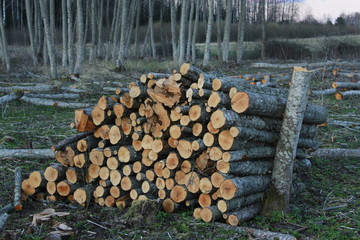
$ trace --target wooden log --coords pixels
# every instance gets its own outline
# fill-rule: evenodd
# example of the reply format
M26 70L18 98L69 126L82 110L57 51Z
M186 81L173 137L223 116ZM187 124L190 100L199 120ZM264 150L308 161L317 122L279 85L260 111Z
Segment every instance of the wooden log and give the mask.
M25 95L20 98L21 102L22 101L33 104L39 106L51 106L63 108L84 108L88 107L92 105L91 103L86 103L68 102L57 101L53 100L44 98L31 98Z
M218 171L222 173L228 174L232 174L237 176L256 175L263 175L269 173L273 165L273 163L270 158L269 160L254 160L250 161L232 162L226 162L222 160L218 161L216 166Z
M169 153L169 154L166 159L166 167L171 170L173 170L177 168L178 168L180 160L181 160L178 154L174 152L173 152Z
M92 149L89 155L89 160L94 164L99 165L97 166L102 166L104 162L105 157L104 156L104 149L99 148L95 148L93 149Z
M56 183L51 181L49 182L47 182L46 187L47 192L51 195L55 194L56 192Z
M309 95L318 96L322 96L333 95L335 94L337 90L334 88L330 89L318 90L313 90L309 91Z
M338 148L334 149L317 149L316 151L312 152L311 151L311 156L314 157L319 158L334 159L338 159L338 160L346 158L349 159L360 159L360 149L345 149Z
M71 194L80 186L79 184L75 184L71 183L67 180L64 180L57 183L56 187L57 191L60 196L67 196Z
M1 213L0 216L0 230L3 230L5 224L9 216L8 213Z
M96 127L96 126L93 122L91 115L92 110L90 109L77 109L76 111L75 109L74 125L73 127L79 132L85 132L94 130Z
M137 161L141 159L142 158L142 154L137 151L131 146L121 146L118 152L118 157L120 161L120 162L124 163L128 163Z
M233 198L236 198L241 196L248 195L252 193L264 191L268 186L270 182L270 177L266 176L248 176L244 177L238 177L230 179L228 179L221 183L220 188L219 186L221 195L225 200L229 200Z
M88 161L89 157L87 151L86 153L82 153L74 156L74 165L79 168L83 168Z
M130 97L135 99L136 98L143 100L147 97L147 86L146 88L145 84L135 84L135 83L128 89L130 89L129 93Z
M223 153L221 158L226 162L235 161L246 160L251 159L266 158L273 157L275 154L276 149L273 147L254 147L256 148L244 149L235 151L231 151L225 152Z
M338 92L335 94L335 98L338 100L343 100L358 96L360 96L360 90L350 90L352 91Z
M18 211L22 210L23 206L21 201L22 191L21 184L22 186L22 176L21 169L20 167L16 167L14 173L14 196L13 205L15 210Z
M286 98L268 95L249 92L237 92L231 99L231 107L235 112L240 113L244 113L252 115L258 115L262 116L282 118L285 111L286 103L287 102ZM326 122L327 114L326 108L317 105L307 104L305 112L303 121L304 123L319 124Z
M209 206L211 207L206 207L202 209L200 213L201 219L205 222L209 222L221 219L222 215L222 213L218 210L216 206Z
M66 178L70 183L74 184L78 182L82 182L83 176L82 171L80 171L77 169L72 167L68 167L70 168L67 168L65 175L66 173Z
M4 105L8 103L9 102L20 99L23 95L23 93L20 89L20 91L12 92L10 94L0 97L0 105Z
M230 200L224 200L222 199L217 202L217 206L220 212L221 211L223 213L232 211L236 211L243 208L248 205L253 204L257 202L261 202L263 200L264 196L264 192L259 192L261 193L256 193L245 196L240 197L238 198L234 198Z
M190 110L189 111L189 116L190 120L196 122L194 121L203 122L208 122L210 118L210 114L206 112L205 107L204 105L196 105L198 104L191 106Z
M192 193L198 193L200 189L200 180L199 176L196 172L190 171L192 172L187 173L184 180L185 181L184 183L188 191Z
M54 158L55 154L49 149L0 149L0 158L20 158L39 159L45 159Z
M139 108L141 103L140 102L139 100L131 98L130 94L129 93L125 93L120 97L120 101L126 108L131 109L137 109Z
M65 166L64 166L60 164L52 164L51 166L47 167L44 173L44 176L47 181L57 181L62 180L65 178L65 174L66 170Z
M213 173L212 173L210 178L211 180L212 185L216 188L219 188L222 182L226 181L225 180L234 178L235 176L227 174L223 174L219 172L215 172Z
M239 223L249 220L253 218L259 214L261 210L262 206L262 204L261 203L258 203L251 205L235 212L228 214L229 216L227 219L227 223L233 226L235 226L239 225Z
M202 208L209 207L214 204L214 203L213 199L212 199L210 194L202 193L199 195L198 202L199 204Z
M112 184L112 185L116 186L120 184L122 177L120 171L116 170L111 170L109 174L110 181Z
M93 179L95 179L99 177L100 166L96 164L93 163L89 165L87 169L87 175Z
M199 188L202 193L208 194L213 191L213 186L209 177L202 177L199 182Z
M185 77L188 79L192 80L193 82L197 82L200 76L200 74L206 74L203 71L188 63L183 63L180 67L180 73Z
M178 211L181 207L182 206L177 203L175 203L172 199L168 198L166 198L162 203L163 210L168 213L172 213Z
M332 87L336 89L337 88L342 88L353 89L355 90L360 89L360 83L358 82L333 82L332 85Z
M79 141L79 140L84 138L94 133L94 131L90 131L86 132L82 132L74 135L72 135L68 137L56 144L57 145L52 146L51 150L54 152L55 151L63 149L66 146L71 144L72 143Z
M25 95L30 98L41 98L58 99L80 99L80 97L81 97L79 93L62 93L54 94L36 93L26 93Z
M187 159L191 157L193 152L192 145L192 141L196 139L181 139L178 144L176 148L179 154L182 158Z
M109 168L106 167L106 166L102 166L104 167L101 167L99 171L99 175L100 179L105 180L107 180L109 178L110 172Z
M228 108L232 105L230 105L230 100L229 96L221 92L218 92L214 91L210 96L208 99L207 103L209 107L215 108L218 107L218 108L223 107Z
M141 183L137 181L135 177L133 176L123 176L120 183L121 189L123 189L125 191L129 191L134 188L139 188L141 187Z
M147 74L147 78L151 79L155 79L168 78L172 75L171 74L163 73L159 73L151 72Z
M90 151L92 149L97 147L100 140L101 139L96 138L92 135L86 137L85 138L78 141L76 147L78 151L83 152Z
M186 200L190 199L194 199L197 195L189 192L187 191L185 186L177 185L170 191L170 196L173 201L177 203L183 202Z
M92 193L94 189L94 186L90 184L87 185L83 187L77 188L74 193L74 200L80 204L85 204L87 205L90 201L92 197Z

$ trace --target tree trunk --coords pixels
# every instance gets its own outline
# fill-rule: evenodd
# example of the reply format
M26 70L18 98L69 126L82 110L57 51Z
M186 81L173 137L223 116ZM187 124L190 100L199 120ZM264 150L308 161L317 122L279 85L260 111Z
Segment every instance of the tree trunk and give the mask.
M292 183L293 167L293 163L295 156L301 128L301 125L306 107L307 101L307 94L309 87L312 73L302 68L297 67L294 70L285 113L280 136L277 146L272 175L272 184L266 198L264 205L263 214L268 215L275 211L283 211L288 212L289 208L290 194L290 188Z
M97 43L96 56L99 57L103 57L104 53L103 52L103 35L102 37L103 32L102 29L103 31L104 8L104 0L100 0L99 4L100 4L98 11L98 20L97 24L98 30L98 38Z
M259 11L261 22L261 33L262 37L261 46L261 58L264 59L265 59L266 55L266 27L265 10L265 0L260 0L260 11Z
M139 32L140 21L141 7L141 3L139 0L137 4L136 14L135 35L134 39L135 47L135 56L138 57L140 56L140 51L139 36L138 38Z
M206 39L205 48L204 53L203 66L207 66L209 64L210 58L210 48L211 36L213 17L213 6L214 0L210 0L209 5L209 13L207 26Z
M76 2L77 4L77 8L76 6L77 12L77 55L74 72L76 74L80 74L82 70L83 60L84 62L85 46L84 37L85 33L84 32L84 18L83 1L81 0L77 0Z
M190 61L191 48L192 34L192 23L195 7L195 1L191 1L191 5L189 18L188 31L188 38L186 52L186 57L187 61Z
M246 0L241 0L241 5L239 21L238 26L238 32L237 51L237 63L240 63L243 57L244 41L245 30L246 16Z
M26 6L26 10L27 24L29 35L31 48L32 50L32 56L34 64L35 65L39 64L38 63L38 59L36 47L36 43L34 37L35 33L34 35L33 17L33 6L30 0L26 0L25 2Z
M89 63L92 64L93 64L96 51L96 17L97 19L96 12L96 0L91 0L91 44L89 58Z
M186 19L188 15L188 10L189 0L184 0L182 1L181 16L180 26L179 39L179 57L178 61L180 65L181 64L184 62L185 58L185 51L186 43L185 39L186 37L186 33L185 28L186 30Z
M0 41L2 45L3 52L3 56L5 60L6 70L9 71L10 71L10 59L9 57L8 46L5 31L5 30L2 18L3 14L2 7L0 7L0 17L1 15L0 23L0 27L1 41Z
M176 30L176 11L175 0L170 0L171 16L171 26L172 44L172 53L174 62L176 60L178 55L177 52L177 42L176 35L177 37Z
M227 0L226 14L225 23L224 35L223 42L223 53L222 55L224 63L229 61L229 48L231 31L231 27L232 11L232 0Z
M196 59L196 45L198 30L199 15L200 9L199 4L200 6L200 0L196 0L195 18L194 27L192 37L191 51L192 53L192 61L194 62Z
M154 59L156 56L156 52L154 36L153 24L153 20L154 4L153 0L149 0L149 21L150 37L150 41L152 56Z
M51 77L53 78L57 78L58 77L57 68L56 57L56 53L54 44L54 40L51 37L51 33L49 20L48 11L47 5L45 0L40 0L40 5L41 13L44 24L45 33L49 58L50 62Z
M67 29L68 31L67 20L67 15L66 4L66 0L62 0L61 4L62 14L62 41L63 45L62 62L62 67L66 67L68 62L68 53L67 55L68 47L68 35Z
M73 21L72 8L73 10L72 4L72 0L66 0L67 16L67 37L68 37L67 41L67 45L68 49L67 49L69 68L69 74L74 74L74 64L73 45Z
M222 43L221 39L222 34L221 27L221 20L222 2L221 0L217 0L217 7L216 11L217 19L216 17L217 29L217 46L218 58L219 60L222 59Z

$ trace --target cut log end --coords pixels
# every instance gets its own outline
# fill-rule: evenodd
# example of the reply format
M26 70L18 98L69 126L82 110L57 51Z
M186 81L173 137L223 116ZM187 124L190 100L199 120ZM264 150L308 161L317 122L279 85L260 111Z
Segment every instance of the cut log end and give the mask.
M231 99L231 107L234 111L238 113L242 113L246 111L248 108L250 103L250 99L249 95L245 92L237 92Z

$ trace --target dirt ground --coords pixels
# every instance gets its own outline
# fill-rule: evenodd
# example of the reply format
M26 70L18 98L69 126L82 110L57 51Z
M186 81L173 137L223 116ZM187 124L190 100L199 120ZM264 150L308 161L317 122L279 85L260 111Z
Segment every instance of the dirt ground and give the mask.
M70 228L65 239L252 239L249 233L226 229L211 223L205 223L193 219L191 209L171 215L157 210L151 220L151 224L129 225L124 216L128 209L102 207L92 204L85 208L66 202L61 203L45 201L39 202L28 199L24 204L24 209L19 212L12 212L3 230L0 234L0 239L51 239L49 233L65 225ZM359 209L360 185L360 165L358 161L349 159L330 160L313 158L311 169L298 173L307 187L302 193L292 200L291 211L287 216L279 212L268 218L258 217L241 225L260 229L291 234L300 239L359 239L360 221ZM69 126L73 116L73 110L53 107L41 107L18 101L0 107L0 148L49 148L54 144L74 132ZM130 82L149 72L172 72L178 65L170 61L128 60L126 72L120 73L116 72L112 63L100 61L92 66L85 65L81 84L64 79L54 80L47 78L48 66L34 67L30 64L19 60L14 65L11 73L0 72L0 86L7 86L25 83L48 83L60 85L69 85L75 88L85 88L90 91L78 101L95 103L104 92L103 87L125 86ZM43 160L7 158L0 160L0 208L11 202L13 197L13 172L16 167L21 167L24 176L35 170L42 170L56 160L50 159ZM322 143L320 147L327 148L360 148L360 129L328 126L320 128L318 138ZM330 119L360 122L360 112L359 97L338 102L332 95L322 97L310 97L310 101L328 108ZM276 69L250 69L248 61L241 65L231 64L221 64L215 61L204 71L214 71L218 74L234 75L242 73L269 72L280 71ZM58 212L69 212L68 216L54 216L36 226L31 226L32 216L48 208L53 208ZM315 78L312 83L312 89L329 88L334 78ZM60 69L61 76L66 76L66 69Z

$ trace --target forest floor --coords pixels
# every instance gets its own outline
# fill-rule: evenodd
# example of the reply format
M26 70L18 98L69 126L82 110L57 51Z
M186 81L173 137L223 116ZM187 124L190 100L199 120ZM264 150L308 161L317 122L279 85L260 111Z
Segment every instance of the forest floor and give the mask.
M125 209L100 207L93 204L85 208L79 208L73 205L31 201L25 202L23 211L11 213L4 231L0 233L0 239L45 239L49 232L62 223L72 228L73 233L66 239L252 239L247 232L236 232L232 229L228 230L212 223L205 223L193 219L191 209L180 213L168 214L160 211L150 219L151 224L134 226L127 226L124 220ZM306 189L292 201L290 214L286 215L279 213L267 218L260 216L241 225L260 229L291 234L300 239L360 239L360 221L360 166L359 161L348 159L332 160L311 158L312 167L307 171L301 173L301 179L306 185ZM14 149L19 148L50 148L53 144L75 132L69 126L73 116L73 110L53 107L40 107L17 101L0 107L0 148ZM178 65L169 61L134 61L128 61L127 71L121 74L115 72L109 63L99 62L92 66L85 66L81 84L89 89L98 90L105 86L111 86L111 82L127 83L149 72L172 72ZM11 202L13 195L13 170L19 166L25 176L32 171L45 169L55 159L39 160L8 158L0 160L0 208ZM322 141L321 148L360 148L360 129L327 127L320 127L318 138ZM342 101L336 101L333 95L324 97L311 97L310 101L327 107L331 119L360 122L359 98ZM50 83L54 81L41 77L48 75L47 67L28 67L30 65L20 61L14 64L12 74L1 74L0 85L10 82L15 85L24 82ZM241 65L213 63L203 70L232 75L243 73L266 72L279 71L275 69L253 69L246 67L249 61ZM55 217L41 223L36 232L30 231L31 215L42 212L45 208L53 208L57 211L67 212L71 214L63 217ZM313 79L312 88L331 87L332 78ZM80 101L95 103L101 94L86 94ZM65 75L65 71L61 69L60 74ZM77 85L72 83L74 87L81 87Z

